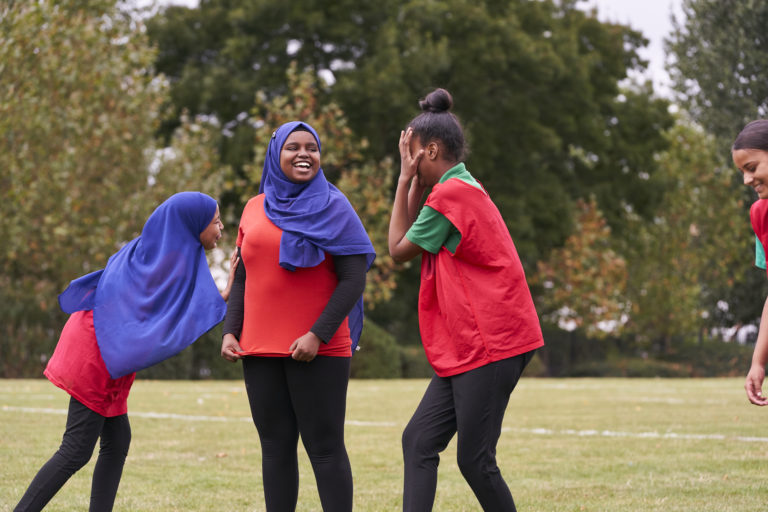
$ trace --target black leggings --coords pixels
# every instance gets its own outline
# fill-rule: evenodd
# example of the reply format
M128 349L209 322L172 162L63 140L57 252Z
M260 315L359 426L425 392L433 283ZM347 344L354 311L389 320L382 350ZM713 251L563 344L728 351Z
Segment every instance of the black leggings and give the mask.
M243 357L244 378L253 419L261 442L264 495L268 512L296 511L299 479L297 449L299 433L312 465L323 510L330 512L351 512L353 490L351 469L344 442L344 428L347 388L350 369L350 358L319 356L309 363L296 361L289 357Z
M433 377L418 407L405 429L402 438L404 461L404 483L403 510L407 512L423 512L432 510L436 490L439 453L444 450L454 435L458 432L457 461L462 474L472 489L484 511L505 512L516 511L513 499L496 463L496 446L500 435L502 422L509 398L533 352L498 361L452 377Z
M114 502L131 439L131 431L127 414L107 418L91 410L75 399L71 397L65 431L59 450L42 466L14 511L17 512L38 511L42 509L74 473L84 466L91 458L97 441L100 437L100 450L93 474L90 505L90 512L112 511Z

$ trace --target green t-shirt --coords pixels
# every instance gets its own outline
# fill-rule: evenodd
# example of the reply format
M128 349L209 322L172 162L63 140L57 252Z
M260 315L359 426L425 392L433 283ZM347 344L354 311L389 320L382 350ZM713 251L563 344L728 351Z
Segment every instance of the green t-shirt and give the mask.
M756 242L755 253L755 265L759 268L766 270L766 258L765 254L764 249L756 234L755 238Z
M454 253L461 239L461 234L444 215L428 206L423 206L416 220L406 234L408 240L429 252L437 254L443 245L452 253ZM438 182L442 183L452 178L457 178L482 190L482 188L466 169L464 163L460 163L447 171Z

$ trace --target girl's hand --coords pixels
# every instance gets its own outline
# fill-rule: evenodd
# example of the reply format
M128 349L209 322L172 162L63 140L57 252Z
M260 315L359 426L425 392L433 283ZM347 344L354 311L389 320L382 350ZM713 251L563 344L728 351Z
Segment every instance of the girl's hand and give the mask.
M222 342L221 355L223 358L231 362L235 362L242 357L240 353L242 350L236 337L233 334L229 333L224 335Z
M289 349L292 353L291 356L294 360L306 362L310 362L316 357L319 347L322 342L313 332L308 332L294 341L291 345Z
M412 154L410 145L413 134L412 128L408 128L407 131L401 131L401 134L399 142L399 149L401 157L401 164L400 179L409 182L416 176L419 164L424 154L424 150L420 149L415 155Z
M230 267L229 271L228 280L226 287L221 293L222 298L227 301L231 291L232 284L234 280L235 272L239 263L240 259L238 256L238 249L239 248L235 247L230 257Z
M759 365L752 365L746 378L745 387L748 399L752 403L759 406L763 406L768 405L768 400L762 394L762 386L765 376L765 368Z

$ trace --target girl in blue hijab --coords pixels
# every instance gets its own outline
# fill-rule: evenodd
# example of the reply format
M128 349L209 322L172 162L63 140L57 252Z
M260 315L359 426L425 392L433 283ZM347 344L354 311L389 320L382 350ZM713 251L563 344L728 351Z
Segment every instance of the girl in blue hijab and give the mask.
M97 440L101 438L101 448L93 476L91 510L107 511L112 509L131 438L127 410L127 399L136 371L150 366L178 353L222 320L237 260L233 254L229 282L224 292L219 292L208 268L205 251L216 247L222 228L217 202L212 198L199 192L182 192L172 196L158 207L147 220L140 236L129 242L110 258L105 268L74 280L59 297L60 307L70 315L44 373L51 382L71 394L66 430L60 448L40 470L17 506L16 511L41 510L67 480L89 460Z
M352 509L352 474L344 443L344 421L351 355L362 331L363 309L362 298L367 272L376 254L357 214L345 196L326 180L321 165L320 137L310 125L297 121L284 124L273 134L268 145L259 194L248 202L241 217L237 243L243 263L237 268L223 331L222 356L232 362L242 359L245 382L253 418L261 441L263 483L267 510L296 510L298 491L297 441L300 435L312 464L323 510L348 511Z

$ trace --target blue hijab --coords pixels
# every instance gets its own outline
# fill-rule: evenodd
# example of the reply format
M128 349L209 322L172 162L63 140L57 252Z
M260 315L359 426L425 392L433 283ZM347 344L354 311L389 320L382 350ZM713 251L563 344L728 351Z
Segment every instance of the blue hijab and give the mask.
M268 146L259 191L265 194L264 207L266 216L282 230L279 255L279 265L288 270L313 267L324 261L326 252L332 255L366 254L368 269L375 258L375 250L357 214L343 193L327 181L321 168L313 179L305 183L294 183L285 176L280 165L280 153L289 135L297 129L304 129L310 132L317 142L319 152L321 147L319 136L311 126L303 122L294 121L284 124L273 134ZM356 346L362 331L363 317L363 300L361 296L349 316L350 335L353 341L353 351Z
M178 353L220 322L224 317L226 306L211 275L199 235L212 221L218 204L213 198L198 192L182 192L172 196L160 205L149 217L140 236L129 242L109 259L105 269L88 274L73 281L59 297L60 308L67 313L93 309L95 332L102 357L112 378L117 378L150 366Z

